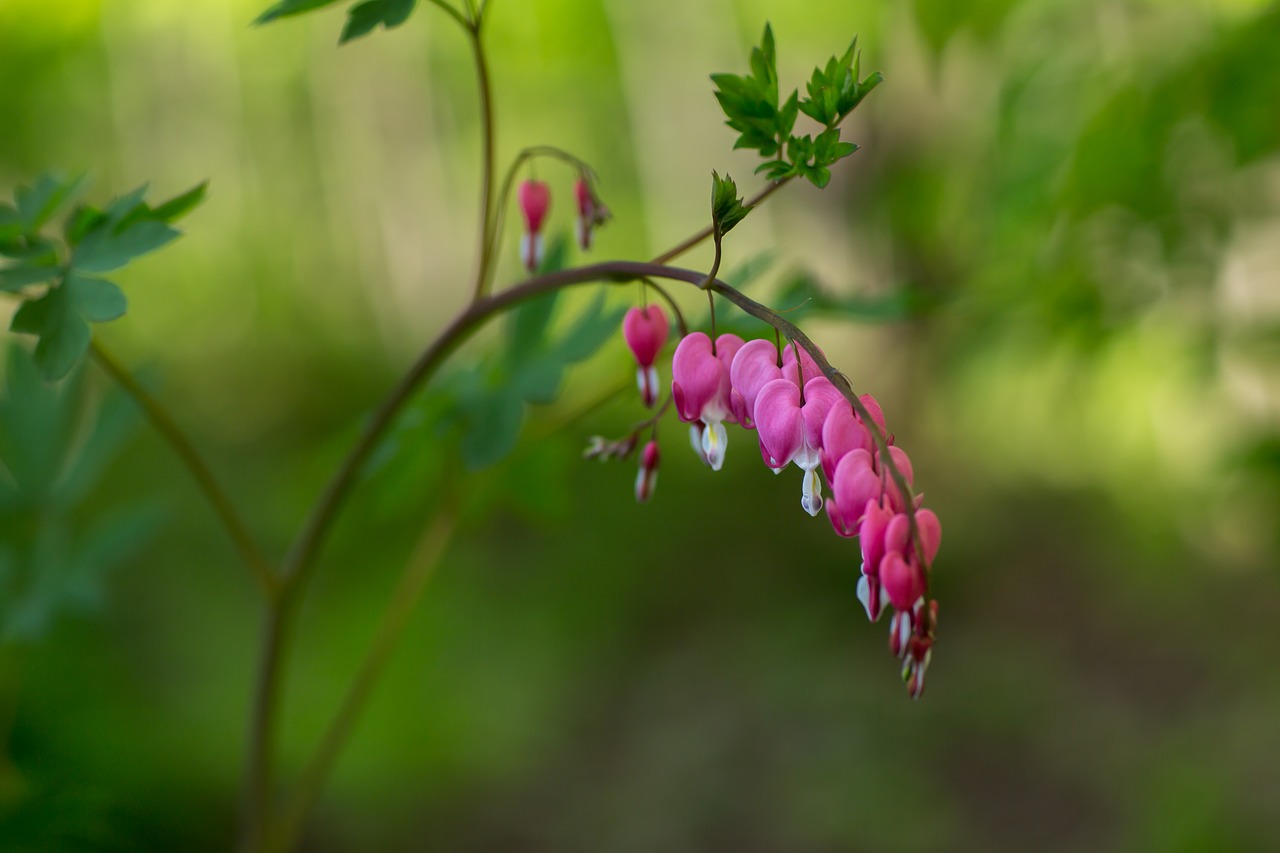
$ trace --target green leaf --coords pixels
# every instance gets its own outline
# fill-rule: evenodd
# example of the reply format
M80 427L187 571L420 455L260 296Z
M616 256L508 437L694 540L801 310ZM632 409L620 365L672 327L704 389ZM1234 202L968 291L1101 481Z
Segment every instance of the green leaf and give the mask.
M726 234L750 212L751 208L743 205L742 200L738 195L737 186L727 174L723 179L713 170L712 211L712 218L720 234Z
M67 200L81 189L85 183L84 175L67 180L49 173L40 177L32 187L20 186L15 191L16 211L26 233L30 234L39 230Z
M296 15L315 10L338 2L338 0L282 0L266 10L254 21L254 25L262 25L280 18Z
M560 291L555 291L530 299L524 302L512 312L506 352L506 361L514 365L542 350L545 337Z
M417 0L365 0L350 9L347 20L339 40L339 45L367 34L380 24L386 29L390 30L404 23L412 13Z
M186 214L204 201L208 185L207 179L189 190L162 203L150 212L150 218L168 223L172 223Z
M558 395L564 372L564 363L552 353L545 353L524 361L517 365L511 377L507 391L522 400L533 404L546 405L554 402Z
M123 293L111 282L79 275L72 272L62 284L51 288L40 298L23 302L11 321L11 331L39 335L35 353L35 361L46 381L54 381L66 375L87 349L91 338L89 322L102 322L117 318L125 313L127 305Z
M23 223L21 217L16 208L7 203L0 203L0 245L19 236L23 233Z
M91 231L107 222L108 218L106 213L86 205L81 205L76 208L64 223L64 235L68 244L73 248Z
M45 264L22 264L0 269L0 291L15 292L27 286L51 281L58 277L63 271L60 266Z
M123 316L127 309L127 300L122 291L113 283L102 279L87 277L72 273L68 277L63 287L69 288L76 309L83 318L92 322L106 322Z
M71 265L77 270L94 273L107 272L120 268L134 258L158 249L179 236L180 232L163 222L149 219L135 221L119 232L105 223L87 234L76 248Z
M11 321L11 331L40 335L35 351L35 361L46 381L54 381L66 375L87 349L91 339L89 323L76 311L70 290L66 287L53 287L40 299L23 302Z

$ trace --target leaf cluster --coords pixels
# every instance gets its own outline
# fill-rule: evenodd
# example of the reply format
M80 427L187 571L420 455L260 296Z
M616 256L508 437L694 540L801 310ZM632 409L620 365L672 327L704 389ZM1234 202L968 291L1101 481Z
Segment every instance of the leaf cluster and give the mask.
M398 27L410 17L416 6L416 0L362 0L348 9L346 22L339 39L339 45L368 34L380 25L388 30ZM298 15L335 4L341 0L280 0L261 14L254 22L259 25L269 23L278 19Z
M114 320L125 313L128 304L121 289L102 275L119 269L135 258L162 247L181 234L171 224L203 201L206 185L202 184L153 208L145 200L147 185L118 197L101 209L81 203L65 217L59 240L45 234L45 225L83 189L84 178L66 179L47 173L30 186L18 186L12 203L0 202L0 291L23 293L34 285L48 285L42 294L26 299L12 317L11 331L39 336L34 359L46 381L64 377L86 351L91 338L90 323Z
M776 63L776 49L771 27L766 24L760 46L753 48L749 60L750 72L745 75L723 73L710 76L716 87L715 95L727 117L727 124L740 133L734 147L754 149L767 160L756 169L773 181L802 176L821 188L830 181L830 166L857 150L858 145L840 140L839 125L884 78L878 71L860 80L860 59L856 37L842 56L830 58L826 64L815 68L802 99L796 89L784 100L780 100ZM799 113L803 113L823 127L816 137L810 134L796 135L793 131Z
M724 235L746 217L753 207L744 205L743 200L738 194L736 183L727 175L722 178L713 170L712 203L712 219L718 234Z

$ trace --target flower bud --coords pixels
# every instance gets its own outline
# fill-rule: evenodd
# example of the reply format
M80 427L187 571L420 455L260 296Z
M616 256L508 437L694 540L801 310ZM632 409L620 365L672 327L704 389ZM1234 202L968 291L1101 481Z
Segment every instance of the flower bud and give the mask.
M541 262L543 251L541 229L550 204L550 193L546 183L535 180L524 180L519 187L518 199L526 228L521 244L521 258L527 270L534 271Z
M657 305L650 305L643 308L633 307L626 313L623 323L623 337L638 363L637 382L645 406L651 408L656 402L658 394L658 377L654 362L658 354L666 342L669 330L669 322L663 309Z
M575 184L574 190L578 208L577 229L577 236L580 247L585 251L591 247L593 229L609 219L610 214L607 208L594 194L588 182L580 177Z
M639 468L635 484L635 498L640 503L645 503L651 498L655 488L660 456L657 440L650 440L642 450Z

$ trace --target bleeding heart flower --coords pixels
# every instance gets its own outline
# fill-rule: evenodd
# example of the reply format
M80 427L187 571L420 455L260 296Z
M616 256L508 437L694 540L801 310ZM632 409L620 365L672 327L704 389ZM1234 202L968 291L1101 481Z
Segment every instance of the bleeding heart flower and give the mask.
M730 405L730 367L734 357L744 344L740 337L730 334L719 335L714 344L705 333L695 332L685 336L677 346L672 363L672 393L679 417L686 423L701 422L700 444L703 458L713 470L719 470L723 464L727 435L723 425L724 421L737 422Z
M656 402L658 391L658 376L654 363L668 337L669 323L666 314L660 306L653 304L643 308L633 307L627 311L623 321L623 335L637 362L637 383L645 406L652 407Z
M518 201L526 226L525 232L522 236L521 255L525 268L532 272L536 270L542 259L543 247L541 229L550 204L550 192L546 183L534 180L525 180L520 185L518 191Z

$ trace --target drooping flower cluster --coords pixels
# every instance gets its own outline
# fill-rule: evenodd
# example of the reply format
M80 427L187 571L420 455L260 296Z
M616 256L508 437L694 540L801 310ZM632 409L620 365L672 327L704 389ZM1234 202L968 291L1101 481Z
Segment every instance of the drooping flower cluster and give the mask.
M709 467L718 471L724 463L728 437L725 425L735 423L755 432L764 464L778 473L793 464L802 470L801 507L813 517L824 508L837 535L859 538L861 564L856 593L873 623L889 603L894 612L889 621L891 652L902 661L902 675L912 698L922 694L936 628L937 602L928 598L928 575L942 535L937 515L921 506L922 495L910 498L913 475L910 459L887 430L882 408L870 394L858 397L858 408L829 380L809 353L793 342L781 349L768 339L745 342L735 335L694 332L683 336L673 355L671 397L681 421L690 425L692 447ZM657 377L653 363L667 337L668 324L659 306L632 308L624 321L624 337L636 357L641 395L647 407L655 402ZM636 485L637 500L647 500L652 494L658 459L656 439L646 444ZM831 495L824 503L824 480Z
M542 181L529 179L521 182L517 190L518 201L525 227L521 238L520 253L523 264L531 273L542 263L543 251L542 229L551 201L549 185ZM575 230L580 247L585 251L591 247L594 228L604 224L610 217L610 211L596 195L588 181L580 176L574 183L574 193L578 210Z

